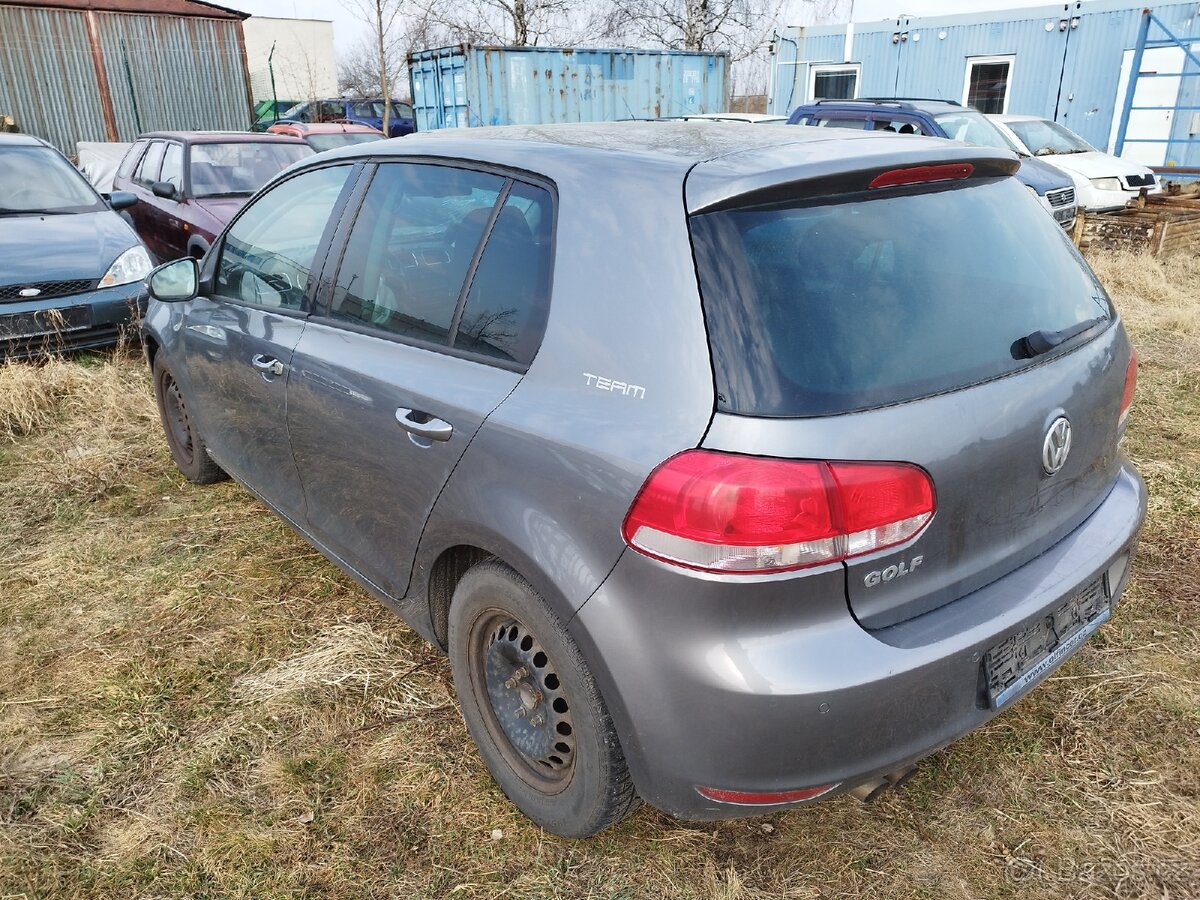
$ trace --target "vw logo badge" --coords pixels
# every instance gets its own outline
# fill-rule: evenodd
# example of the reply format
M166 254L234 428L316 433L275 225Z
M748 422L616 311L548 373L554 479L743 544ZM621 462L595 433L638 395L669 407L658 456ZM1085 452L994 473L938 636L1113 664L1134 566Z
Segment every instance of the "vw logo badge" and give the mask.
M1072 430L1068 419L1060 416L1051 425L1044 440L1042 455L1042 462L1044 470L1048 475L1053 475L1062 469L1070 452L1072 439Z
M27 287L18 291L18 296L22 298L32 298L40 295L41 291L39 288L33 287Z

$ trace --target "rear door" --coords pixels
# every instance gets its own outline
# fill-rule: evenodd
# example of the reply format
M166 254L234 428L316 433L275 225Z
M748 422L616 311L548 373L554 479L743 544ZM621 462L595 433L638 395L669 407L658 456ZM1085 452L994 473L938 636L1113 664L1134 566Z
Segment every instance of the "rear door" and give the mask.
M297 523L303 520L303 494L291 452L286 424L286 388L294 349L303 331L316 289L310 274L331 234L339 201L352 176L353 166L346 164L307 170L279 183L248 206L230 226L217 249L213 292L190 303L181 328L189 400L213 454L224 468Z
M352 223L328 301L308 325L295 351L288 389L288 428L306 496L308 530L330 551L386 593L398 597L406 592L417 543L434 501L481 424L518 384L539 342L547 309L552 200L546 187L516 181L495 172L408 162L380 163Z
M174 258L163 239L162 230L162 217L158 207L161 199L153 194L152 187L159 177L167 142L154 139L149 145L133 173L130 188L140 200L128 210L138 234L151 252L159 261L164 262Z
M1043 552L1074 529L1099 505L1114 482L1118 467L1118 414L1131 350L1102 289L1037 201L1014 178L989 178L951 189L894 188L765 208L725 211L692 217L721 408L704 445L714 449L801 459L912 463L924 469L933 481L936 503L933 520L912 541L849 559L846 566L848 600L857 618L870 628L892 624L953 600L1000 577ZM1056 423L1068 421L1072 443L1060 469L1046 463L1048 449L1062 448Z

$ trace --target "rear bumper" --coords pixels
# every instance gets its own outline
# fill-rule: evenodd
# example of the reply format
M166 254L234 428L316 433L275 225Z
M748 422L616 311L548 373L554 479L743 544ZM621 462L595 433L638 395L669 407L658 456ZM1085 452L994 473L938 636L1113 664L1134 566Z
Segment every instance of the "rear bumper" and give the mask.
M780 808L717 803L699 795L696 786L764 794L837 783L842 791L913 762L983 724L999 711L989 707L982 674L985 653L1005 638L1038 622L1132 551L1146 508L1145 488L1136 473L1126 465L1105 501L1080 527L1041 556L1003 578L955 602L901 624L870 633L848 613L840 565L800 577L752 580L689 574L629 551L569 625L610 705L639 792L646 801L678 817L697 820L741 817ZM1111 591L1114 603L1124 586L1124 578ZM1038 682L1056 666L1040 671Z
M42 300L30 300L0 304L0 335L7 334L10 329L2 326L9 317L37 316L35 330L49 333L18 337L0 337L0 360L13 360L38 356L48 352L58 352L107 346L117 343L128 326L145 312L148 298L143 283L139 282L73 295ZM69 312L73 325L67 328L55 328L55 314L82 309L87 313ZM85 317L76 321L75 316Z

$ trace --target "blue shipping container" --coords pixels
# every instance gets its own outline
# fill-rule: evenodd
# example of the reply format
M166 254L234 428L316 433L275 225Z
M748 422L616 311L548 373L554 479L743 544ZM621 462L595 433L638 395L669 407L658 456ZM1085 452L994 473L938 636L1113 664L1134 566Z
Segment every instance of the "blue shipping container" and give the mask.
M727 111L729 63L727 54L629 49L589 49L473 46L469 44L416 52L409 55L410 84L417 130L486 125L535 124L654 118Z

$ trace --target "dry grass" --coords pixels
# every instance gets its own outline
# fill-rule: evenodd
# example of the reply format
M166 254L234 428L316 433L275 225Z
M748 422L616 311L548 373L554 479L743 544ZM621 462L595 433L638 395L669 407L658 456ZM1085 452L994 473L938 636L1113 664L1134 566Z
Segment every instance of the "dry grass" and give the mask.
M0 897L702 897L1200 897L1200 496L1200 264L1105 256L1095 265L1113 291L1142 354L1141 384L1128 445L1152 488L1152 510L1130 592L1110 624L1056 676L988 727L926 761L910 787L868 807L847 798L766 819L702 826L679 823L648 809L589 843L546 836L518 815L494 786L472 748L453 702L446 663L233 484L190 488L168 463L140 361L123 355L0 367L0 746Z

